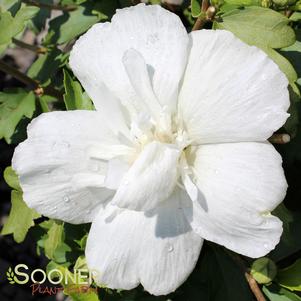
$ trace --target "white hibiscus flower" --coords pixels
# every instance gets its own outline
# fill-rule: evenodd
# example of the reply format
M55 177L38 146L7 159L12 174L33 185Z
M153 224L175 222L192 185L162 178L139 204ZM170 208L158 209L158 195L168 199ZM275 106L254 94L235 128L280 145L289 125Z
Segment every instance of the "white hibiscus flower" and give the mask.
M288 116L289 101L286 78L275 63L260 50L245 44L226 31L203 30L187 34L178 17L158 6L141 5L118 10L111 23L96 24L76 42L70 57L70 66L95 104L96 111L75 111L46 113L33 120L28 129L28 139L17 147L13 159L13 167L19 174L26 204L46 216L77 224L92 222L86 248L88 266L99 271L96 282L112 288L131 289L141 283L148 292L157 295L170 293L186 280L196 264L204 239L220 244L236 252L252 257L263 256L275 247L282 232L282 222L269 213L284 199L287 186L281 164L281 157L267 141L274 131L283 125Z

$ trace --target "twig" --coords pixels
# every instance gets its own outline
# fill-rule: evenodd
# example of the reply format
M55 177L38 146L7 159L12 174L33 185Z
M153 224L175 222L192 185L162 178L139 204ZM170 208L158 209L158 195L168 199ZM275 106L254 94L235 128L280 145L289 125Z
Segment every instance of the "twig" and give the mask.
M192 31L198 30L203 28L203 27L207 22L212 20L214 17L216 13L216 8L213 6L209 6L209 2L208 0L204 0L202 1L201 14L197 19L192 29Z
M43 47L41 47L34 45L28 44L20 40L18 40L14 38L12 38L12 42L16 45L22 48L24 48L32 51L36 53L37 54L43 54L47 52L47 48Z
M244 274L250 288L250 289L256 298L257 301L266 301L266 300L258 285L258 284L256 281L249 272L244 260L238 255L230 251L226 250L226 252L238 265Z
M42 87L39 83L39 82L29 77L15 68L9 65L2 60L0 60L0 69L1 71L10 75L18 80L31 88L37 96L41 96L41 95L45 94L56 97L58 99L63 99L63 95L61 92L50 86L46 87Z
M290 136L287 134L274 134L268 139L269 141L270 142L276 144L286 144L286 143L290 142Z
M256 281L248 272L245 272L245 277L248 283L251 290L256 298L257 301L266 301L266 299L260 289L257 282Z
M285 16L288 18L290 18L290 16L295 12L292 10L286 10L285 12Z
M44 3L33 0L22 0L22 2L28 5L35 6L42 8L45 8L51 10L59 10L69 12L69 11L73 11L77 9L77 6L75 5L66 5L64 6L56 4L52 4Z

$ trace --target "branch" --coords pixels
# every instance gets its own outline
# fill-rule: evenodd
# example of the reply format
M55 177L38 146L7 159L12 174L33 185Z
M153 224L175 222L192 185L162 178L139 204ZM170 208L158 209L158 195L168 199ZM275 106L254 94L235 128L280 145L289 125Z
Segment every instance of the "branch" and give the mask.
M60 91L55 89L55 88L49 86L44 88L39 83L39 82L29 77L15 68L9 65L2 60L0 60L0 71L1 71L10 75L18 80L31 88L37 96L41 96L41 95L45 94L56 97L58 99L63 99L63 95Z
M256 281L248 272L245 272L245 276L251 290L256 298L257 301L266 301L266 299L260 289L257 282Z
M28 5L35 6L42 8L45 8L51 10L59 10L67 12L73 11L77 9L77 6L75 5L69 5L61 6L63 5L54 4L42 3L35 0L22 0L22 2Z
M244 260L238 255L230 251L226 250L226 252L239 266L244 274L250 288L250 289L256 298L257 301L266 301L266 300L258 285L258 284L254 278L250 274Z
M192 29L192 31L198 30L203 28L203 27L208 21L212 21L216 13L216 8L213 6L209 6L209 2L208 0L204 0L202 1L201 14L197 19Z
M286 144L286 143L290 142L290 136L287 134L274 134L268 139L269 141L270 142L276 144Z
M12 37L12 42L16 45L22 48L30 50L36 53L37 54L43 54L47 52L47 48L43 47L41 47L34 45L28 44L20 40L13 38Z

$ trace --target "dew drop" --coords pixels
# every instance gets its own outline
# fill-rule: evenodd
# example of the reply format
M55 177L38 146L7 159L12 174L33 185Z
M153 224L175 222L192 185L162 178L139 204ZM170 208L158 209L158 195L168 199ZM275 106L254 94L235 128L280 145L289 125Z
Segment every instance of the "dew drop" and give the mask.
M89 210L88 208L86 211L87 214L90 214L91 212L90 208Z
M57 211L57 206L54 206L54 211Z
M262 74L261 78L262 80L266 80L267 78L266 74Z
M64 202L67 203L71 200L70 199L68 196L64 196L63 199Z
M129 183L128 179L127 181L126 179L124 182L124 185L128 185Z
M169 244L167 250L169 253L173 251L174 249L173 245Z
M216 175L217 174L220 172L217 170L214 171Z

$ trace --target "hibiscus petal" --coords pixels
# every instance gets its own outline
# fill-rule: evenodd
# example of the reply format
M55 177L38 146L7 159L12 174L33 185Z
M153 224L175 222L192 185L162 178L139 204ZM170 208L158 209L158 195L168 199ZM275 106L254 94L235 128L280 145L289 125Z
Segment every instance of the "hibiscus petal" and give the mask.
M94 102L97 108L102 106L107 100L102 94L101 83L105 84L113 94L133 110L133 105L139 112L139 104L140 100L132 87L122 62L122 58L126 50L132 48L140 52L153 71L152 82L155 94L162 105L166 105L175 110L178 91L178 85L185 67L187 58L188 36L185 29L180 20L176 15L156 5L148 6L141 4L118 11L109 23L96 24L76 42L70 56L70 66Z
M289 106L288 81L277 65L262 51L258 48L249 46L238 39L230 32L219 30L203 30L190 33L192 46L179 98L179 110L191 139L198 143L214 143L244 141L263 141L270 137L274 131L283 125L289 115L286 112Z
M273 146L267 143L244 143L231 143L211 145L201 145L189 158L194 170L195 182L199 189L198 199L193 201L193 207L186 207L185 212L194 230L204 238L222 245L238 253L252 257L259 257L265 255L275 247L279 241L282 231L282 222L270 213L284 198L286 191L287 185L281 164L281 158Z
M177 148L170 144L161 143L154 141L146 146L122 179L119 187L111 203L121 208L125 208L135 210L148 210L152 209L158 205L158 203L165 201L172 193L174 190L178 176L177 163L181 152Z
M86 255L88 267L97 272L95 279L98 284L103 284L110 288L118 289L133 289L140 283L149 293L156 295L164 295L173 291L184 282L192 271L197 261L203 240L192 231L179 205L180 192L176 192L169 200L150 214L146 214L142 212L127 210L122 210L113 220L107 221L106 216L116 209L112 206L109 206L95 218L89 234L86 249Z
M91 222L94 216L103 203L112 197L113 191L103 187L107 166L106 161L91 157L88 150L92 147L98 147L111 145L119 143L117 138L102 123L97 112L93 111L69 111L67 112L54 112L43 114L32 121L28 128L28 138L16 148L12 162L13 167L19 176L21 185L24 195L24 199L28 206L49 217L63 220L72 223Z

